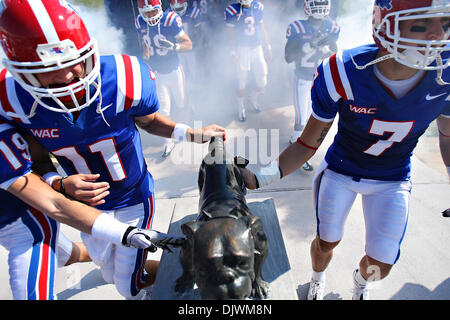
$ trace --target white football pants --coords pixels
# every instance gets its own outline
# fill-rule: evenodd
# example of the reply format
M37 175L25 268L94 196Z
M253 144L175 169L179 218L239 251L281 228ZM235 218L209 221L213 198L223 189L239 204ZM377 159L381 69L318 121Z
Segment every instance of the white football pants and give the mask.
M344 231L344 224L357 195L361 193L365 224L366 238L365 251L368 256L386 264L395 264L400 255L400 247L405 233L408 220L411 188L411 181L385 181L362 179L356 182L352 177L340 174L326 168L326 163L324 160L316 173L313 184L314 204L316 209L317 231L319 238L327 242L336 242L342 239Z
M111 243L81 232L81 237L94 263L100 266L101 272L104 279L107 283L115 284L116 288L120 294L126 298L130 298L138 294L143 287L147 279L147 275L144 271L144 267L147 257L147 251L140 249L115 245ZM153 195L147 200L140 204L115 210L104 210L103 213L109 214L119 221L134 226L144 229L150 229L153 221L154 208Z

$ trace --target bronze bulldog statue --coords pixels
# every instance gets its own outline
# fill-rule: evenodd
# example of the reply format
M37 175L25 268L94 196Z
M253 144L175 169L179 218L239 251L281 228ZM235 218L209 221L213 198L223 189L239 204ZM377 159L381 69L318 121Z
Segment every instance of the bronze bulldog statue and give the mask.
M175 292L182 293L193 288L195 282L203 299L241 299L252 298L263 299L268 297L269 287L268 283L264 281L261 275L262 266L268 253L269 246L260 218L251 214L245 198L246 191L239 167L247 165L239 163L241 158L229 158L224 149L224 141L220 138L215 138L209 144L209 153L203 160L199 171L198 184L200 194L198 215L196 220L181 225L182 232L187 236L180 253L180 257L183 273L176 281Z

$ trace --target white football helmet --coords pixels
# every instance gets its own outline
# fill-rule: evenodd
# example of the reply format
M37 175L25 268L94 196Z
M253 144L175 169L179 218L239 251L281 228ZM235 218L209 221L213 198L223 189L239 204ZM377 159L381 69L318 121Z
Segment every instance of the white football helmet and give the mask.
M441 57L441 53L450 50L449 43L449 25L445 26L446 36L443 40L420 40L403 37L400 33L399 26L402 21L410 20L435 18L450 19L450 0L417 0L413 1L405 0L391 0L385 1L377 0L374 5L373 22L373 37L376 43L381 50L388 51L396 61L409 67L424 70L437 70L446 68L449 64L450 60L443 64ZM434 61L438 61L435 65L431 65Z
M243 6L250 6L252 4L253 0L239 0L240 5Z
M329 0L305 0L304 3L304 10L305 14L309 17L312 17L316 19L322 19L328 16L330 12L331 5Z
M158 24L163 15L162 5L160 0L138 0L138 6L139 12L142 17L150 26L154 26Z
M170 0L170 5L172 10L181 16L182 16L186 13L188 6L187 0Z

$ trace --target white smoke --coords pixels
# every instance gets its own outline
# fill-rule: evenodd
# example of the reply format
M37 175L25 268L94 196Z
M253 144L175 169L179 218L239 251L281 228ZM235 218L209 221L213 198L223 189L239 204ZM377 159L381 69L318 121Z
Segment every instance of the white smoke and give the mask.
M74 4L73 7L81 16L90 34L90 36L96 39L98 43L101 56L102 55L115 54L123 52L123 38L124 36L122 30L116 28L110 24L104 6L101 6L97 8L88 7L83 5ZM134 23L132 20L130 23Z
M340 36L338 42L338 47L341 49L347 49L361 45L368 44L373 42L372 33L372 20L373 0L358 0L357 3L355 1L341 0L340 15L337 20L337 21L341 28Z

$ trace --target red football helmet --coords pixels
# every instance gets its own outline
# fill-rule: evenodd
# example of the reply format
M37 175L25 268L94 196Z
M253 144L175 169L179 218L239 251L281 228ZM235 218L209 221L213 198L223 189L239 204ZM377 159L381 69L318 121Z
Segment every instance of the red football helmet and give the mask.
M182 16L186 13L188 6L187 0L170 0L170 5L172 10L181 16Z
M396 61L412 68L427 70L437 70L446 68L450 62L443 64L440 54L445 51L450 50L448 38L450 29L446 26L447 37L443 40L420 40L403 37L400 33L399 26L402 21L409 20L437 18L450 18L450 0L376 0L373 13L373 37L376 43L381 50L388 51ZM437 65L430 65L437 59Z
M158 24L163 15L162 5L160 0L138 0L138 4L139 12L142 17L150 26L154 26Z
M88 106L99 96L101 87L99 54L95 39L91 38L81 18L65 0L44 0L28 1L4 0L0 18L0 38L3 49L7 58L2 61L4 65L18 83L34 97L37 103L50 110L64 113L78 111ZM55 88L44 88L38 80L36 74L61 70L75 65L84 62L86 72L84 78L76 80L68 85ZM53 103L43 98L50 98L57 106Z

